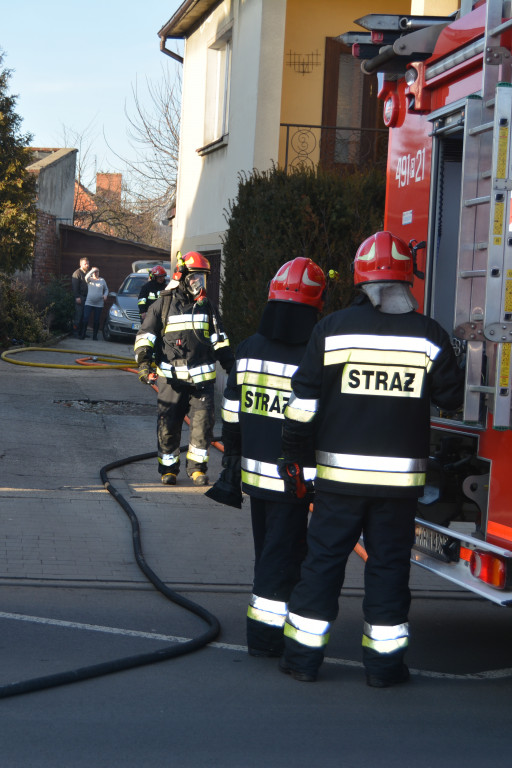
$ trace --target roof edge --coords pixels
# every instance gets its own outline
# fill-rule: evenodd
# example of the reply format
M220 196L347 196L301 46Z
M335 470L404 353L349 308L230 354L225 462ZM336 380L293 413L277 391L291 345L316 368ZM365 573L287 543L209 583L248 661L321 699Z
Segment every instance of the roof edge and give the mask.
M93 236L101 239L121 243L126 243L141 248L141 249L159 253L166 256L167 261L170 257L170 251L167 249L157 247L149 244L141 243L131 240L120 238L90 230L88 230L72 225L61 224L59 228L62 231L67 231L79 233L91 237Z
M63 148L52 150L28 146L27 149L32 152L39 151L52 151L47 156L28 165L26 170L36 173L49 166L60 161L71 154L77 154L78 150L74 148Z
M161 39L181 39L187 37L193 30L204 16L208 14L213 7L219 4L222 0L185 0L175 13L163 27L159 30L158 35Z

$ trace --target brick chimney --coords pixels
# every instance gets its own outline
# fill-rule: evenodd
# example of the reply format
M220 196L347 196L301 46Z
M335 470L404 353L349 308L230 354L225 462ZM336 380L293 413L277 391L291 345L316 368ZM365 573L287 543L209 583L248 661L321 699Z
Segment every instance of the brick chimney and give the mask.
M118 173L97 173L96 178L96 194L101 194L105 197L109 197L115 201L120 203L121 199L122 174Z

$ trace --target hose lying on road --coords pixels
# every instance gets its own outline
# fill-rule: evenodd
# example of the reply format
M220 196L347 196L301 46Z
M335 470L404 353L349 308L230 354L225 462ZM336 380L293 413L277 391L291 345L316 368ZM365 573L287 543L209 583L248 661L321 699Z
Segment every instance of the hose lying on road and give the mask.
M108 464L101 468L100 475L106 489L115 499L127 514L131 522L134 553L137 564L146 577L166 598L198 616L208 625L208 629L193 639L151 652L117 659L102 663L37 678L11 683L0 687L0 698L5 698L69 684L159 662L184 655L200 649L215 639L221 630L218 619L206 609L167 587L148 565L142 551L139 521L131 506L115 487L109 481L108 472L123 465L156 457L157 453L153 452L130 457ZM186 450L185 446L180 448L181 453Z
M64 369L84 369L83 363L72 364L40 363L28 361L14 360L10 356L25 352L52 352L64 354L76 354L83 355L84 351L43 347L21 347L5 350L0 356L0 358L9 363L25 366L36 367ZM95 370L108 368L128 370L128 366L133 367L133 359L117 356L107 356L99 355L91 358L94 362L86 366L90 369Z

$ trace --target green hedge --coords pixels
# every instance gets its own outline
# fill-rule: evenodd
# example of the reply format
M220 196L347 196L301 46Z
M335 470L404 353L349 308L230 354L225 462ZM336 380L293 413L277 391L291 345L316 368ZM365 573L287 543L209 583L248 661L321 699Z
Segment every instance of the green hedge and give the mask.
M27 297L27 289L19 279L0 273L0 348L7 348L17 343L33 344L43 342L48 336L42 313L36 309Z
M64 278L53 276L47 284L41 284L34 280L25 276L15 278L0 271L0 347L5 348L15 343L36 344L46 341L51 334L61 331L68 332L72 329L72 322L75 306L75 301Z
M366 237L382 228L385 196L385 174L375 168L342 174L330 172L301 170L288 174L275 167L264 173L255 171L250 175L240 175L237 200L231 202L225 214L228 226L224 241L221 311L224 323L233 347L256 330L266 301L269 281L283 263L299 256L310 257L327 272L332 269L339 273L338 281L329 281L329 297L324 313L346 306L353 298L351 266L357 248Z

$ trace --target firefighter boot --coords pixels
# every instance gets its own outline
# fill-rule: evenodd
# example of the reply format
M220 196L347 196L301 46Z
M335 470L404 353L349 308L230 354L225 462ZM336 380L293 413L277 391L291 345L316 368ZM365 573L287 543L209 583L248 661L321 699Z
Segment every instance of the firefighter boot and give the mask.
M194 471L191 476L194 486L206 486L208 483L208 479L205 473L198 471Z
M403 664L401 668L400 668L391 675L383 676L372 674L367 674L366 679L367 685L371 687L384 688L407 682L409 679L409 671L407 665Z
M166 473L161 476L161 480L162 484L167 485L176 485L177 480L177 476L173 473Z
M295 669L287 664L287 662L281 657L278 665L279 669L282 673L290 675L294 679L301 682L316 682L317 674L310 673L297 669Z

